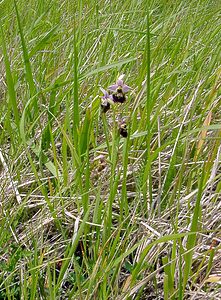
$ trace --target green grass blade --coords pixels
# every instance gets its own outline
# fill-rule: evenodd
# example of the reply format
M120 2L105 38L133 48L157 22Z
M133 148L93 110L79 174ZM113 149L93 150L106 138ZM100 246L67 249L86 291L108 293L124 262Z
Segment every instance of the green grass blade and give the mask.
M194 209L194 211L191 224L190 232L195 232L195 234L191 235L189 235L187 239L186 248L188 252L184 257L185 263L185 265L183 273L183 291L184 291L190 274L193 257L194 250L193 250L196 244L196 236L197 238L196 232L198 231L199 227L200 218L201 212L201 208L200 206L203 189L205 170L204 168L203 168L201 176L199 183L198 192Z
M2 25L0 22L1 31L1 35L2 45L4 60L6 71L6 77L8 89L9 99L9 104L10 102L9 108L10 106L12 107L15 119L16 126L19 127L19 123L20 119L19 113L17 100L15 88L12 73L9 59L5 42L3 30Z
M78 89L79 89L78 85L79 85L78 79L79 75L78 74L78 54L77 37L77 33L76 20L74 20L74 31L73 46L74 50L73 55L74 55L73 59L74 63L73 70L74 74L73 91L73 135L76 149L78 148L79 126L80 119L79 110L79 94Z
M22 27L21 22L21 18L20 18L17 5L16 0L14 0L14 6L15 8L18 25L19 31L20 36L22 45L22 49L24 64L26 79L29 86L30 96L33 97L36 93L36 89L33 77L32 68L31 70L31 65L29 57L28 50L26 44ZM34 107L36 114L38 110L37 98L35 98L33 102L34 102Z
M47 45L48 42L49 44L50 39L54 36L58 28L58 25L55 26L41 38L41 40L34 46L30 52L28 58L29 56L29 61L30 59L30 58L34 56L37 52L43 49L45 45Z

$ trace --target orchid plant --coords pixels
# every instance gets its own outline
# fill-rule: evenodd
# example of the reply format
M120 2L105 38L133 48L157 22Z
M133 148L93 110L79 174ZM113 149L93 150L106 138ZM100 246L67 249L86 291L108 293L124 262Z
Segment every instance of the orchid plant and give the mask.
M103 95L101 98L101 108L103 113L105 113L112 107L110 106L116 103L124 103L126 100L126 95L132 88L125 84L123 80L125 74L121 74L118 78L115 84L112 85L108 87L108 91L102 88L100 88L103 93ZM119 131L121 136L126 137L127 137L126 127L126 123L123 121L124 130L122 132L122 122L119 122Z

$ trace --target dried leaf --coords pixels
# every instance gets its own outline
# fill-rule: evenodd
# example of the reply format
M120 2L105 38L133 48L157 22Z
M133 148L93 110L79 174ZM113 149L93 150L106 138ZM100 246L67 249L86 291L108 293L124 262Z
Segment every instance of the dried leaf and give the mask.
M200 139L197 146L196 154L194 158L195 162L196 161L199 154L201 150L205 140L207 133L208 130L207 129L203 129L201 132L200 137ZM207 116L203 124L203 127L209 126L211 121L212 115L212 111L210 111Z
M205 283L209 282L212 283L216 283L221 284L221 274L220 276L218 275L210 275L208 279L204 281L206 282Z
M130 285L132 277L130 274L125 281L123 287L122 291L123 293L126 292Z

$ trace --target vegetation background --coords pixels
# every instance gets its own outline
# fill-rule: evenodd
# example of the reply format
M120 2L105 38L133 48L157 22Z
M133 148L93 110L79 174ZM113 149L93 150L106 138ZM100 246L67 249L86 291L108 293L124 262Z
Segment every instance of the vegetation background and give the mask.
M162 0L88 1L49 0L23 1L1 0L0 8L0 175L0 299L210 299L221 299L220 245L221 167L220 79L221 69L221 2L217 0L166 1ZM107 89L121 74L125 74L125 83L132 87L125 104L114 105L105 115L100 108L101 87ZM119 135L118 124L122 120L127 123L128 137L124 138Z

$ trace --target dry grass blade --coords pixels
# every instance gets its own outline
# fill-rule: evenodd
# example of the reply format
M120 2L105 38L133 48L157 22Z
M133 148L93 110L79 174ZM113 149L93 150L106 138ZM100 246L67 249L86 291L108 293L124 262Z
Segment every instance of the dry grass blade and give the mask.
M1 148L0 149L0 160L2 164L4 171L1 175L1 182L3 183L5 180L7 185L7 179L9 182L8 189L12 188L11 189L13 190L18 204L21 204L22 200L19 192L17 187L17 183L13 180L12 176L6 161L3 155Z
M200 153L204 143L207 135L207 131L208 131L207 129L203 129L200 134L199 139L199 143L198 141L196 153L194 159L194 161L197 161L197 159ZM207 115L203 124L203 127L206 127L210 125L212 117L212 111L209 111L208 115Z

